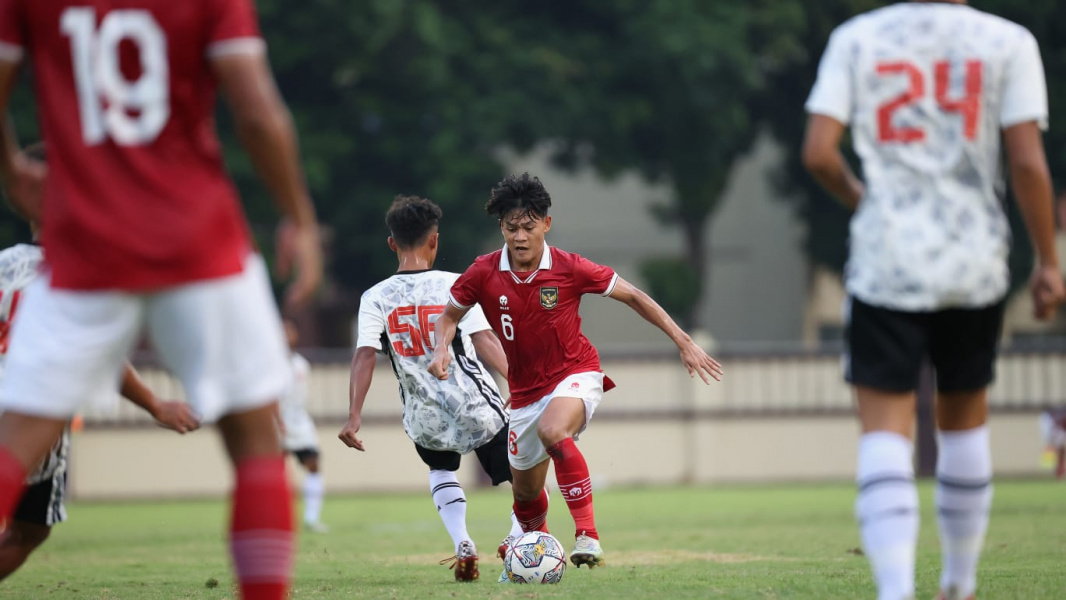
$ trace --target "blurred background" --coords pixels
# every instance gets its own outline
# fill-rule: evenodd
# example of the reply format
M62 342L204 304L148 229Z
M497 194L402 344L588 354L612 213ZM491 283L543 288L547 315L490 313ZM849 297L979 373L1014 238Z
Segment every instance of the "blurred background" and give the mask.
M726 382L709 386L689 381L668 339L619 303L590 297L584 304L585 333L602 352L605 369L621 386L607 396L582 444L601 484L850 479L857 431L839 366L847 214L801 170L798 150L806 117L803 106L831 28L859 13L889 3L870 0L575 0L535 3L494 0L258 0L261 24L278 81L297 122L308 179L326 232L328 279L315 305L298 316L304 354L314 363L309 408L319 424L327 480L332 491L424 488L424 469L399 426L400 405L391 369L380 364L363 419L369 453L357 455L334 438L348 411L348 365L362 290L395 272L395 259L385 244L384 212L396 194L424 195L444 207L438 268L462 272L475 256L502 245L497 225L482 211L490 189L505 174L527 171L540 177L553 197L551 243L606 264L650 293L726 365ZM117 407L87 415L72 467L72 491L81 498L220 494L228 479L213 435L203 432L185 440L154 429L135 408ZM1023 475L1038 472L1041 443L1035 417L1042 409L1066 402L1066 315L1049 324L1033 321L1023 285L1033 262L1029 242L1008 199L1016 227L1011 260L1015 291L1008 308L999 380L992 392L993 432L998 472ZM1066 4L1052 0L975 0L971 5L1026 25L1040 42L1049 88L1052 125L1044 140L1056 186L1066 186ZM257 238L269 259L276 213L238 145L222 109L218 126ZM23 143L37 138L31 95L22 85L13 111ZM0 213L0 243L7 245L29 237L12 214ZM149 381L162 395L181 396L164 372L148 368ZM927 418L919 435L919 462L931 460ZM106 470L106 458L119 451L131 461L120 473ZM658 448L659 460L645 464L633 445ZM1059 227L1066 223L1066 193L1058 199ZM1059 234L1060 256L1066 257L1066 234Z

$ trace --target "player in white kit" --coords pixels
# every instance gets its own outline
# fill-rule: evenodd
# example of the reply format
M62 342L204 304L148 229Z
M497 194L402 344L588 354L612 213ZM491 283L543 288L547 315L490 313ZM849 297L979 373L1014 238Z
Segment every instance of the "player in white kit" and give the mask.
M320 520L325 490L320 468L320 454L316 427L307 410L308 385L311 367L307 359L294 350L299 337L298 329L294 321L284 318L283 324L290 349L290 359L293 375L290 386L279 400L279 414L283 431L283 449L292 454L307 472L301 485L304 505L304 525L307 530L317 533L327 533L329 528Z
M466 498L456 475L461 455L474 452L494 485L512 480L506 450L508 415L497 385L482 364L482 360L501 374L507 373L507 363L500 343L477 305L460 323L461 334L452 346L456 367L455 377L440 382L426 370L434 351L433 324L448 302L449 289L459 274L431 269L437 254L441 209L429 199L400 196L395 200L385 218L390 231L389 246L397 255L400 264L396 274L365 291L359 309L357 349L352 362L349 420L338 436L347 446L364 451L363 442L355 436L361 426L361 411L372 379L377 351L387 354L397 377L403 407L403 425L424 463L430 468L430 489L439 513L455 545L455 579L469 582L479 577L477 550L466 528ZM512 515L511 535L520 535L522 530Z
M1009 278L1007 263L1010 233L1003 204L1000 144L1003 139L1014 193L1038 257L1031 285L1037 318L1050 319L1063 299L1063 284L1053 240L1052 191L1041 136L1048 117L1046 87L1039 50L1032 34L1021 26L955 2L904 2L859 15L835 29L822 57L818 77L805 107L810 115L803 151L804 163L818 181L855 212L850 224L850 251L844 279L849 297L846 378L855 387L863 435L859 444L856 513L881 600L914 598L914 572L919 513L912 458L915 392L920 365L927 356L936 370L938 445L936 501L943 562L939 599L958 600L975 598L977 566L986 531L992 497L986 390L991 383ZM863 182L852 173L838 148L845 129L850 126L853 146L862 161Z

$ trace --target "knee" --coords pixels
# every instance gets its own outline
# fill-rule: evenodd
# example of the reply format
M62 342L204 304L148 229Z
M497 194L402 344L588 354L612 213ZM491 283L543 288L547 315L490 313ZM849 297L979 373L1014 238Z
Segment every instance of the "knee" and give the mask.
M538 423L537 433L538 437L545 448L550 448L557 444L563 440L572 437L573 433L566 427L562 425L554 423Z
M12 519L0 542L0 546L9 549L17 549L25 555L28 555L47 540L51 531L51 526L27 523Z
M532 485L528 485L512 484L513 490L513 495L515 500L521 502L529 502L535 500L540 496L542 489Z

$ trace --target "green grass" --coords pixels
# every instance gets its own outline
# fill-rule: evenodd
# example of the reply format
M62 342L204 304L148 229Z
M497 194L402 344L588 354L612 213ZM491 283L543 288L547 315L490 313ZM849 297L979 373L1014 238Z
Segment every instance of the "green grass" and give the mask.
M852 552L860 543L852 517L853 488L847 484L653 489L603 489L596 492L598 522L609 566L591 571L570 568L559 586L498 586L499 562L491 556L508 526L509 495L507 490L472 491L469 495L469 526L484 556L481 581L458 585L437 561L450 555L451 545L427 494L328 498L324 517L333 529L328 535L301 535L293 598L623 598L850 599L875 597L866 560ZM76 503L70 507L70 518L20 571L0 585L0 598L219 599L235 597L224 548L224 506L218 501L160 503ZM1057 600L1066 597L1066 485L1051 481L998 481L994 512L980 578L981 599ZM925 600L935 595L939 564L935 524L931 516L931 485L922 484L924 515L919 552L918 599ZM551 507L550 526L569 548L572 523L556 493Z

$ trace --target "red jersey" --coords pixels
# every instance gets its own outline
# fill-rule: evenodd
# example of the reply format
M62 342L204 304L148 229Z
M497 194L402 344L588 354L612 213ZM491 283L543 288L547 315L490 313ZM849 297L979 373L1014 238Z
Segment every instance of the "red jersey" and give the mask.
M509 371L507 375L513 408L520 408L538 401L553 390L567 376L577 373L601 370L598 353L581 331L579 309L581 295L588 293L607 295L614 289L617 277L613 269L599 265L579 255L552 248L546 244L538 270L524 273L512 271L506 249L479 257L453 284L450 301L460 309L480 304L490 324L499 337L508 360Z
M0 60L32 59L36 101L47 150L49 170L44 199L42 240L51 269L53 285L60 288L146 290L238 273L251 244L237 194L225 172L213 118L216 83L209 69L208 58L229 53L262 50L253 0L0 0Z

